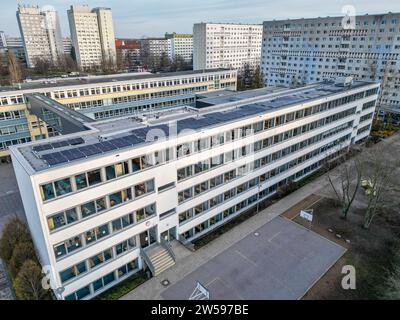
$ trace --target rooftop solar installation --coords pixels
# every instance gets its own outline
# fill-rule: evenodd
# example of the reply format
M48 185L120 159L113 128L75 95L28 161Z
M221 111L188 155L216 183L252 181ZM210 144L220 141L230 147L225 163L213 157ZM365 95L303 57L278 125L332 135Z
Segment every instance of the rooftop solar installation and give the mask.
M41 170L58 165L114 152L142 145L164 137L168 138L173 134L180 134L187 130L200 131L258 115L263 115L271 111L326 97L341 91L345 91L349 89L329 84L320 84L301 89L295 89L291 91L278 92L270 95L258 96L254 99L249 92L249 100L233 105L217 107L211 107L203 112L197 112L189 111L175 118L166 116L164 120L157 122L148 121L140 124L131 121L123 126L121 131L117 130L118 124L112 122L105 124L91 134L85 135L85 140L80 137L56 141L44 144L35 145L24 150L24 155L34 170ZM371 84L364 82L355 82L352 88L363 86Z
M68 140L62 141L61 141L35 146L31 149L36 152L39 152L47 150L55 149L65 147L70 145L72 146L82 144L85 142L82 138L76 138Z

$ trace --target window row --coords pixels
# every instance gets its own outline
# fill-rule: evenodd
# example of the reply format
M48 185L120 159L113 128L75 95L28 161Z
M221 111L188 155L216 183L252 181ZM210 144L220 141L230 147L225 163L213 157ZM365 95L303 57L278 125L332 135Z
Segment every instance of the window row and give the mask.
M177 177L178 181L181 181L226 163L230 162L250 154L254 151L255 152L265 149L292 138L306 133L347 117L356 113L356 107L353 108L334 114L322 119L304 125L265 139L255 142L254 144L245 146L200 162L196 164L184 167L177 170Z
M347 123L310 138L293 145L287 147L257 160L251 163L251 169L244 170L242 166L237 169L235 169L203 182L182 191L178 193L178 203L180 204L190 199L215 188L245 174L250 170L254 170L267 165L280 159L296 152L338 133L352 127L353 121ZM260 150L255 148L254 151L256 152Z
M104 263L113 259L128 251L135 249L137 245L136 237L132 237L114 246L95 255L86 260L64 270L59 273L61 281L64 284L69 281L103 264Z
M321 160L299 171L288 178L284 179L277 183L269 187L231 207L203 222L199 224L185 232L179 235L187 241L189 241L195 237L197 237L209 229L213 228L218 223L222 221L226 221L254 206L257 202L263 199L267 198L271 196L281 187L292 181L301 179L305 177L322 166L325 162L325 160ZM332 156L336 157L336 154Z
M253 188L260 184L289 170L319 155L348 140L351 134L349 134L334 141L324 146L297 158L281 166L273 169L236 187L229 190L179 214L179 223L182 224L194 218L199 215L204 213L216 206L221 204L236 196ZM253 163L242 166L240 174L243 175L247 174L258 169L262 166L262 159L256 161L257 164ZM271 155L265 157L270 159Z
M100 278L88 285L65 297L65 300L80 300L93 294L106 287L129 274L139 271L139 264L138 259L136 259L126 264L112 272Z

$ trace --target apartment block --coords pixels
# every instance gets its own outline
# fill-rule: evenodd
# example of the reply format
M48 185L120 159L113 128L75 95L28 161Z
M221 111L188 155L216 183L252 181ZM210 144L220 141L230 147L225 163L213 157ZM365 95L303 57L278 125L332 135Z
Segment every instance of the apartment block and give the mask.
M137 39L116 39L116 45L117 55L118 67L123 70L134 70L138 68L138 67L142 65L141 46L141 41Z
M276 21L264 21L263 29L262 67L266 85L291 87L342 77L351 76L358 80L371 81L378 81L382 83L381 95L378 102L379 106L400 109L400 75L399 71L400 61L400 13L389 13L387 14L356 16L350 24L343 24L343 17L332 17L308 19L300 19Z
M103 66L107 65L110 69L115 68L116 60L116 55L115 40L111 10L107 8L98 8L92 9L87 6L77 6L73 5L68 12L69 23L70 27L72 43L79 69L97 69Z
M48 61L53 64L57 65L59 62L63 53L63 49L62 42L60 25L57 12L51 10L41 11L39 7L25 6L18 6L17 18L25 52L27 64L29 68L34 68L38 59Z
M48 127L26 111L29 105L26 95L39 93L71 110L79 113L89 118L97 120L128 116L133 117L139 114L151 113L157 110L173 107L188 106L195 104L196 94L226 89L236 90L237 75L235 71L219 69L221 70L191 71L159 74L139 73L118 74L106 76L95 76L81 77L74 79L48 79L21 84L19 88L13 87L1 87L0 92L0 157L8 155L9 146L57 134L52 128Z
M11 147L12 159L29 226L42 265L51 266L55 288L65 288L60 299L71 300L90 299L144 268L156 276L176 263L173 250L174 246L190 246L191 242L247 211L274 194L287 183L303 179L340 154L347 152L350 145L364 141L369 134L380 84L358 81L349 86L331 83L320 83L297 89L288 89L262 95L259 91L252 97L214 105L200 109L171 110L135 123L129 119L87 124L89 130L48 140Z
M189 34L179 34L175 33L169 34L167 33L165 36L168 41L168 55L171 61L175 59L178 56L182 58L187 62L192 62L193 58L193 36Z
M196 23L193 29L193 56L194 70L217 68L221 68L243 69L244 65L248 65L253 69L260 65L261 61L262 25L231 24L211 23Z
M162 56L164 54L168 55L168 39L164 38L146 38L141 40L141 50L142 60L144 64L150 67L159 63Z

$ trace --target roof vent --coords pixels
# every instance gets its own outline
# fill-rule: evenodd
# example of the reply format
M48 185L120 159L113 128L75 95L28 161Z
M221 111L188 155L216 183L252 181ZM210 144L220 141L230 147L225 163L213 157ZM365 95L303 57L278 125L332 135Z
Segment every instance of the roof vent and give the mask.
M353 77L349 76L350 77L338 77L335 81L335 85L339 87L348 87L352 85L353 83Z

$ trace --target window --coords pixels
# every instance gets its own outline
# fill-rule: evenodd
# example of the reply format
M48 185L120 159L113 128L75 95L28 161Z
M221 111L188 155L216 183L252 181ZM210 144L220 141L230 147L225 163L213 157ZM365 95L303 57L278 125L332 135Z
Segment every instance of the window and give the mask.
M98 184L102 182L101 178L101 174L100 169L98 169L87 173L88 181L89 186L92 186Z
M42 185L41 188L41 194L42 198L44 201L49 200L55 198L55 194L53 184L51 183L47 183L49 184Z
M67 240L64 242L54 246L54 251L57 258L58 258L74 251L82 247L82 241L81 236L76 236Z
M154 180L150 180L139 184L134 187L135 193L135 197L139 197L147 193L153 192L154 190Z
M108 249L88 259L89 261L89 267L92 269L105 262L109 260L113 257L113 253L112 249Z
M70 180L71 179L68 178L60 180L54 182L55 192L56 192L56 196L61 196L69 193L73 191L72 190Z
M85 173L75 176L75 180L76 184L78 190L88 187L88 181L87 183L86 173Z
M74 223L74 222L78 220L78 216L75 208L73 208L63 212L50 216L47 220L50 232L51 231L60 228L68 224Z
M150 217L156 214L156 211L155 204L152 204L144 208L140 209L136 211L136 222L141 222L141 221Z
M85 273L87 270L85 262L82 262L69 268L61 272L60 271L60 276L62 283L64 283L71 279L72 279L83 273Z
M118 205L124 202L130 201L132 198L132 192L130 188L115 193L110 195L109 197L110 201L110 207L113 207Z

